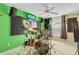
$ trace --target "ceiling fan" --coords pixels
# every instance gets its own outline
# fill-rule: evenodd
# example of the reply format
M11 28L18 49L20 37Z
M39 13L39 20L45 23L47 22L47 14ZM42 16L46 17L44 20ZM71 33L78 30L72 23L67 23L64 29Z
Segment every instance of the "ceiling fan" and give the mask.
M44 4L40 4L46 9L42 10L38 10L45 13L49 15L52 14L58 15L58 13L56 12L51 11L56 8L54 7L49 8L49 5L45 3L42 3Z

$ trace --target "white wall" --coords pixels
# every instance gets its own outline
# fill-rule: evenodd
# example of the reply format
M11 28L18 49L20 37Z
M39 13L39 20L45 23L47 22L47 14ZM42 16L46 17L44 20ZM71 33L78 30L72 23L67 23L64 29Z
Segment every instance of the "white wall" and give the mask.
M52 27L52 32L53 36L60 36L61 30L61 16L59 17L55 17L53 18L51 23Z

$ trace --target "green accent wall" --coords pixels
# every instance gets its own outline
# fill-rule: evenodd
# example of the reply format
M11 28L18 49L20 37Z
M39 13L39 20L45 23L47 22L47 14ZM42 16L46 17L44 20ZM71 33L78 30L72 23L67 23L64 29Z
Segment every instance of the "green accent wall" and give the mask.
M39 21L40 23L40 17L36 16L36 21Z
M10 7L0 3L0 13L9 14L10 10Z
M30 13L28 13L27 18L30 19L31 19L36 21L36 16Z
M0 3L0 53L3 52L7 51L11 49L16 48L22 45L23 45L24 39L28 39L30 36L30 35L26 38L25 35L18 35L12 36L10 35L11 29L11 19L9 15L10 7L6 6L5 5ZM29 17L28 15L27 17L27 12L25 12L18 10L16 14L18 16L20 16L26 18L28 17L29 18L30 17L36 21L38 21L40 24L40 20L37 16L37 19L36 16L29 13L28 12ZM42 22L41 25L41 30L44 31L44 22ZM36 35L33 35L33 38L36 38ZM28 19L28 20L29 20L30 19Z
M10 34L10 29L11 25L10 27L11 23L10 20L11 22L11 20L9 16L7 15L3 15L1 16L0 17L0 53L11 49L14 48L21 46L23 44L25 37L24 35L20 35L12 36Z
M23 11L19 10L18 9L16 15L19 16L20 16L27 19L27 13Z

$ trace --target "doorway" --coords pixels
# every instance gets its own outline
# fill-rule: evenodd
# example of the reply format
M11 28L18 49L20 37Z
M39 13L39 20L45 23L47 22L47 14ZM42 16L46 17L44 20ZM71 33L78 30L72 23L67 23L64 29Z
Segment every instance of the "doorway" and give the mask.
M75 42L77 42L78 38L78 22L76 17L74 18L68 18L67 21L68 24L67 25L68 29L67 27L67 31L73 33L74 41Z

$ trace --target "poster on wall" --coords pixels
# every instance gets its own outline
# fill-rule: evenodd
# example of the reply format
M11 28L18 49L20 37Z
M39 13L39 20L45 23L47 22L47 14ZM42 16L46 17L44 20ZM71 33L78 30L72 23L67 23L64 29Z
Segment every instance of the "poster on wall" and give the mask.
M37 28L37 22L32 20L28 21L30 22L29 26L32 28Z

